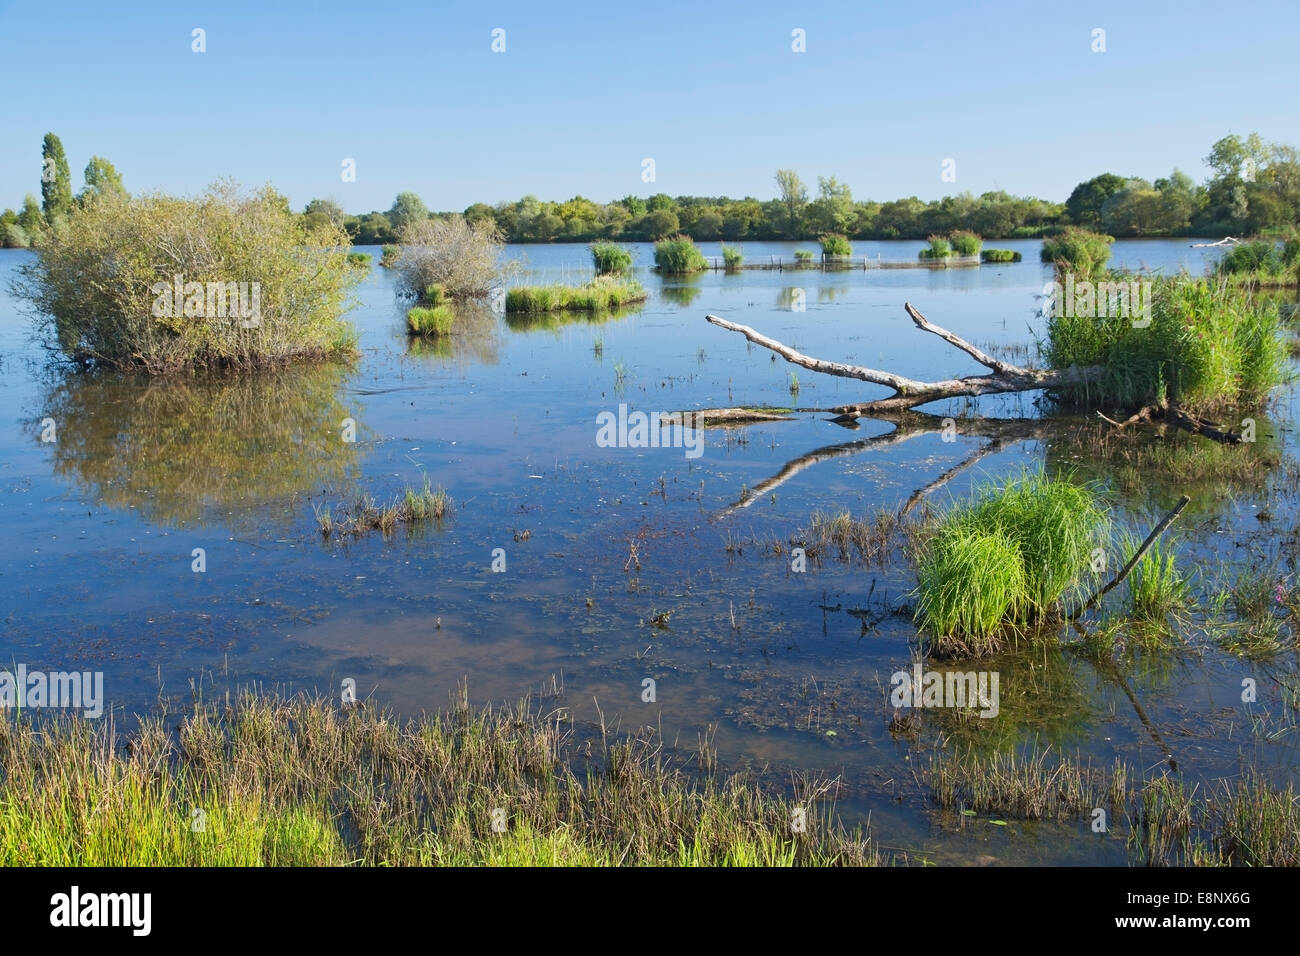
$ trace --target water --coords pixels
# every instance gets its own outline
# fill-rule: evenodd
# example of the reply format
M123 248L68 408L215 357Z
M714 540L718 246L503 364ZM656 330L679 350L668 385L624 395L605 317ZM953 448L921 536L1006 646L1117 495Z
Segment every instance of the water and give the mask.
M916 633L905 616L891 615L914 584L904 563L869 569L831 559L801 575L759 543L790 538L817 511L895 509L983 444L977 436L944 443L937 431L887 445L865 441L892 428L869 420L849 431L817 415L707 434L704 451L596 447L596 415L619 407L655 411L791 402L791 366L704 320L707 312L749 325L808 354L930 378L982 373L980 365L912 326L903 302L982 347L1031 346L1047 270L1037 260L1039 241L1009 241L1025 262L968 269L710 273L684 280L649 274L650 246L633 247L650 302L620 317L527 322L476 312L449 345L411 349L390 274L376 267L358 292L359 363L180 383L52 371L6 283L29 253L0 249L0 393L6 413L0 421L1 656L34 668L104 670L107 697L119 716L150 711L160 696L216 695L251 684L336 694L343 678L355 679L359 693L408 714L440 708L462 680L480 703L555 691L577 719L659 729L670 742L712 733L725 764L841 774L847 783L842 809L851 820L868 813L883 842L940 859L1117 862L1080 827L1010 827L993 836L929 814L912 784L913 765L948 735L994 749L1046 743L1109 765L1118 754L1140 768L1158 765L1171 750L1182 770L1207 781L1237 774L1243 757L1280 781L1293 773L1296 736L1278 702L1283 687L1294 687L1294 655L1249 664L1210 645L1125 666L1122 684L1067 650L1000 659L1002 714L974 732L931 710L912 735L890 733L889 674L910 667ZM1249 561L1294 522L1294 497L1280 505L1262 473L1258 485L1199 488L1181 547L1200 566ZM321 540L315 512L366 492L383 501L426 476L454 497L453 518L387 539ZM1042 430L965 470L932 496L941 505L986 478L1045 461L1070 463L1071 450ZM1189 248L1192 240L1116 241L1113 264L1200 274L1219 251ZM583 281L592 273L585 245L511 246L528 282ZM823 407L885 395L882 388L799 370L798 406ZM942 413L1034 417L1033 394L935 406ZM1180 490L1153 479L1116 502L1143 520ZM1290 396L1260 426L1263 443L1294 459ZM727 508L811 451L858 442L793 472L743 509ZM859 242L854 254L911 260L924 242ZM1239 698L1242 677L1257 679L1264 722L1253 725ZM811 244L744 243L751 262ZM57 442L40 441L43 419L55 420ZM356 443L341 440L345 418L356 422ZM655 680L655 702L642 701L644 679ZM506 557L506 573L491 571L495 548ZM1079 461L1104 479L1105 463ZM1256 517L1270 507L1273 531Z

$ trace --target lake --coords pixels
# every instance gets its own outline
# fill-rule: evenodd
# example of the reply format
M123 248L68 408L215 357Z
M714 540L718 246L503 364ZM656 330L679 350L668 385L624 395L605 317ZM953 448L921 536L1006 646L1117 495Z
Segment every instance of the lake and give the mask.
M449 343L409 344L392 275L376 266L357 292L361 356L355 367L325 366L170 382L52 370L7 282L31 253L0 249L0 502L3 657L30 667L104 671L106 696L118 719L251 686L337 695L343 679L355 679L358 694L407 714L442 708L463 681L473 702L515 701L529 693L585 722L658 730L669 744L711 735L726 766L758 768L779 784L796 771L843 776L845 821L866 820L883 844L944 863L983 855L999 861L1123 863L1122 847L1090 840L1086 825L1016 824L990 833L934 813L911 786L913 766L948 739L1000 750L1049 745L1109 767L1118 755L1140 768L1172 758L1193 781L1236 777L1245 761L1279 783L1296 779L1296 653L1249 660L1197 632L1179 652L1127 659L1113 675L1066 648L1000 657L1001 709L995 728L975 733L930 713L908 734L891 727L890 674L911 669L917 632L904 612L915 578L900 559L873 566L829 555L800 574L772 546L807 528L814 513L894 511L986 443L980 436L925 434L889 445L867 441L893 428L867 419L850 431L817 414L705 433L703 449L601 447L597 415L761 404L824 407L885 395L884 389L800 369L793 399L791 365L704 320L708 312L742 323L812 355L931 379L982 373L982 366L912 325L903 302L984 349L1023 349L1044 333L1039 296L1051 276L1035 240L988 243L1022 251L1024 262L964 269L746 271L664 279L650 272L651 246L631 247L650 301L620 316L523 319L475 311ZM1160 474L1117 476L1115 463L1082 453L1068 440L1075 421L1006 443L929 495L938 508L991 478L1044 464L1079 472L1111 488L1115 512L1144 530L1187 489L1194 502L1178 526L1180 551L1208 587L1243 566L1276 563L1288 587L1295 553L1283 547L1297 510L1294 396L1287 392L1259 423L1258 481L1200 480L1193 489ZM317 511L366 494L382 501L426 477L453 497L451 518L390 536L322 539ZM1186 239L1116 241L1111 265L1200 275L1219 253ZM593 272L585 245L509 246L527 282L584 282ZM955 401L928 409L951 415L1036 416L1035 394ZM913 260L923 241L855 242L854 255ZM744 243L747 260L787 255L809 243ZM1242 706L1242 679L1258 681L1259 705ZM44 420L53 419L55 441L42 441Z

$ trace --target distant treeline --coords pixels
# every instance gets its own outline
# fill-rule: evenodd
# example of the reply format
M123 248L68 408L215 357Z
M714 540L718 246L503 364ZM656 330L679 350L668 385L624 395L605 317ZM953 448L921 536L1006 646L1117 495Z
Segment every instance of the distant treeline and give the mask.
M599 203L581 196L561 202L544 201L530 195L514 202L476 203L459 213L471 222L490 222L511 242L655 241L680 234L701 241L816 239L831 234L857 239L920 239L966 229L986 238L1036 238L1075 225L1121 237L1197 235L1290 235L1300 222L1300 153L1290 145L1266 143L1254 133L1244 138L1231 134L1215 143L1205 161L1212 172L1202 185L1178 169L1156 181L1106 172L1077 185L1064 204L1000 191L950 196L928 202L912 197L885 202L854 200L850 187L832 177L818 177L814 196L793 169L776 171L777 197L771 199L653 195ZM313 199L303 210L308 223L342 225L356 244L393 244L412 223L432 217L447 218L456 212L431 212L414 192L401 192L388 210L349 215L332 199ZM25 246L47 221L52 207L29 196L21 212L6 210L0 218L0 243Z

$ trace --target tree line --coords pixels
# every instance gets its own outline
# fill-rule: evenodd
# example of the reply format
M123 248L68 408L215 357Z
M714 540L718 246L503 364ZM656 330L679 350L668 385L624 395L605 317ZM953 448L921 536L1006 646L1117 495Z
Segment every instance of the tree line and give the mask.
M1264 142L1256 132L1244 137L1229 134L1215 143L1205 160L1210 173L1200 185L1180 169L1154 181L1107 172L1080 183L1063 203L993 191L976 196L968 192L927 202L914 196L890 201L855 200L848 184L820 175L812 191L794 169L775 172L776 195L771 199L654 195L644 198L630 195L605 204L578 195L560 203L527 196L514 202L474 203L460 213L471 223L488 223L510 242L594 241L654 241L682 234L699 241L786 240L841 235L854 239L920 239L967 229L989 239L1042 237L1073 224L1119 237L1202 235L1282 235L1292 233L1300 222L1300 152L1291 145ZM109 161L93 157L85 172L85 189L74 197L62 145L52 132L44 140L40 202L29 193L21 210L0 213L0 244L23 247L89 194L122 189L120 178ZM349 215L336 200L316 198L302 210L308 225L342 226L356 244L393 244L411 224L430 218L448 218L458 213L430 211L415 192L400 192L389 209Z

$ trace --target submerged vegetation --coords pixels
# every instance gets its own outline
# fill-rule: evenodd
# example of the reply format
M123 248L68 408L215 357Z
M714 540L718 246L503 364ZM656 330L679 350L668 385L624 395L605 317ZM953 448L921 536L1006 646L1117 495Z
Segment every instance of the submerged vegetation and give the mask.
M232 185L219 184L194 200L154 193L135 197L112 191L67 209L61 228L45 232L36 246L37 258L21 268L15 291L33 305L51 345L76 362L162 374L200 368L248 368L355 353L356 332L341 316L351 307L350 292L364 274L349 265L346 236L341 229L308 229L270 187L248 196Z
M323 537L340 536L359 536L370 530L379 530L386 536L394 532L399 525L412 526L431 519L440 522L450 515L452 508L451 496L442 488L432 489L426 476L422 488L408 487L388 505L380 505L368 494L362 495L347 506L315 508L318 528Z
M556 311L587 311L592 312L617 308L645 301L647 294L643 286L635 280L604 276L598 276L591 281L578 287L560 285L538 286L522 286L509 289L506 294L505 309L507 313L542 313Z

